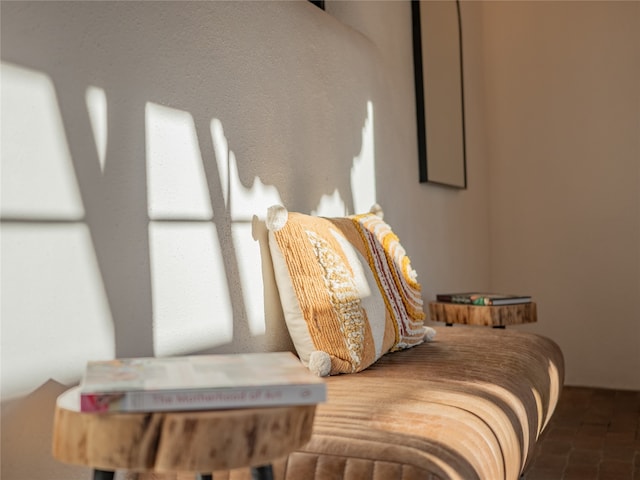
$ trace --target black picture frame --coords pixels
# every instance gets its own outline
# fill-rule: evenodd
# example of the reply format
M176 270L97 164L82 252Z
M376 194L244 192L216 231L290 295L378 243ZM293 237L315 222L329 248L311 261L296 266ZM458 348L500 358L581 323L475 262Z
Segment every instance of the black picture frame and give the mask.
M419 179L420 183L432 183L454 188L467 189L466 141L465 128L464 87L462 37L462 24L459 0L449 0L445 2L433 2L428 6L429 0L411 0L414 70L418 145ZM455 112L459 109L459 121L450 129L450 133L459 143L460 155L451 155L450 159L438 153L433 153L437 149L431 147L442 139L437 135L430 135L430 131L436 123L445 119L429 116L425 90L433 87L426 76L428 72L426 55L424 48L423 36L426 26L422 24L421 7L431 7L435 4L455 4L455 21L448 27L456 30L450 33L457 42L455 53L459 58L451 60L459 69L459 78L453 78L460 83L459 97L452 101L449 113ZM451 175L440 176L435 166L435 162L456 162L448 166L454 170ZM439 49L439 44L433 46ZM443 128L442 124L437 128ZM443 127L448 128L448 124Z
M325 10L325 0L307 0L311 3L315 5L320 8L320 9Z

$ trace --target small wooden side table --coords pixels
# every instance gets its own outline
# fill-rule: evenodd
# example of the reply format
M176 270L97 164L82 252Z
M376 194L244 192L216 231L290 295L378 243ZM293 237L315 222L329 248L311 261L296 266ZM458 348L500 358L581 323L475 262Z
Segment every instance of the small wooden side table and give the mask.
M441 302L430 302L429 305L430 316L433 321L443 322L448 325L457 324L461 324L487 326L491 326L495 328L503 328L510 325L533 323L537 321L537 312L535 302L518 304L495 306L482 306Z
M113 413L80 413L79 386L62 393L57 400L54 419L52 452L54 457L61 462L92 467L95 480L112 479L115 471L119 469L143 472L169 473L192 472L204 479L211 479L213 471L251 466L253 479L267 480L273 478L270 461L284 456L310 441L316 405L311 405L203 411Z

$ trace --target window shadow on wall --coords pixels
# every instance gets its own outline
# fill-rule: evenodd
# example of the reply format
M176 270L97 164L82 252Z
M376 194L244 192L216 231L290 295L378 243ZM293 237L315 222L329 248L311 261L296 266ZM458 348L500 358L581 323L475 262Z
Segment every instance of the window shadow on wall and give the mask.
M279 199L291 209L308 212L317 209L324 197L339 198L347 212L355 211L352 172L354 161L363 151L363 128L371 114L371 103L380 88L369 43L311 5L292 3L197 2L188 4L131 2L26 3L2 4L2 65L34 72L49 80L60 121L59 142L67 150L73 187L77 189L77 209L69 214L46 210L35 191L27 189L32 205L24 209L3 201L2 232L13 232L18 254L3 272L3 285L10 283L15 272L22 272L10 295L16 301L3 308L3 371L13 369L24 345L50 345L50 351L25 369L43 370L45 376L68 382L77 377L87 358L106 355L133 356L158 354L158 342L163 343L163 354L275 349L282 343L257 330L252 318L265 316L264 308L248 302L262 283L245 278L245 264L255 263L259 273L260 245L251 238L253 214L263 215L270 204ZM184 113L192 124L193 144L203 171L206 210L167 186L154 190L149 141L160 138L177 149L174 156L159 154L158 164L186 162L190 154L182 138L168 139L149 127L157 121L149 115L149 105ZM200 265L189 264L187 276L199 267L220 298L203 304L204 293L189 297L194 289L170 270L198 258L197 247L210 254ZM58 284L61 298L43 300L43 291L27 289L39 266L25 273L21 256L39 258L36 249L60 271L45 271L47 282L34 282L43 289ZM88 263L96 261L94 292L72 291L66 288L85 281L67 282L73 262ZM78 258L78 248L63 239L50 243L50 231L69 227L82 229L79 245L87 259ZM26 312L49 311L46 319L18 318L27 299L43 308ZM43 141L29 125L20 126L21 138L11 138L12 145ZM191 248L176 231L207 231ZM87 92L103 92L98 118L87 102ZM92 308L57 308L94 294ZM112 325L107 328L85 317L97 311ZM190 335L195 323L206 331L198 344ZM179 209L174 212L155 206L159 197ZM36 331L38 321L47 325L45 339ZM11 123L11 116L3 108L3 124ZM158 282L158 259L165 262ZM3 164L26 159L6 159L3 146ZM253 242L250 251L244 250L246 238ZM112 347L108 345L108 328L112 328ZM33 239L30 244L23 241L26 231ZM4 346L10 342L17 346L9 352ZM4 177L3 188L15 180ZM52 183L40 178L44 190ZM23 118L43 112L23 112Z

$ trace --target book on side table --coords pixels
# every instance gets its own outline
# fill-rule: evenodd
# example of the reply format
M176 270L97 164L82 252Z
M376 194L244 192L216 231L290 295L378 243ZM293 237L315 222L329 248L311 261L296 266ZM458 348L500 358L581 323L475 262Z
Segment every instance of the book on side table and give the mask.
M326 400L326 387L323 379L314 375L290 352L224 354L157 358L147 357L88 362L80 388L80 408L82 412L125 412L244 408L275 406L315 404Z
M464 292L466 293L437 294L436 299L439 302L486 306L512 305L516 304L531 303L531 297L524 295L501 294L495 293Z

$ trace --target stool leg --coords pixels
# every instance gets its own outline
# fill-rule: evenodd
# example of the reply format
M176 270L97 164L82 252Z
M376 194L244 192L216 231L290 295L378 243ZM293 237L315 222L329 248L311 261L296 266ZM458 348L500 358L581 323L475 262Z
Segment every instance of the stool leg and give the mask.
M252 476L252 480L274 480L272 465L271 464L263 466L257 467L253 467L251 470Z
M114 478L115 472L113 471L108 471L96 469L94 469L93 472L93 480L113 480Z

